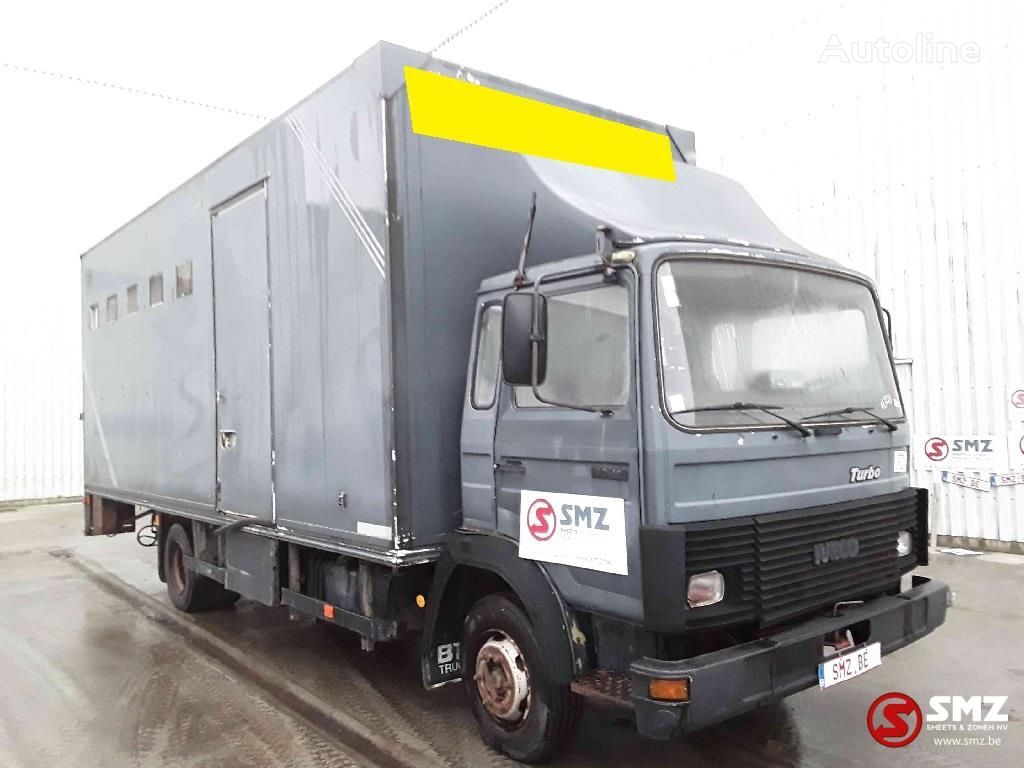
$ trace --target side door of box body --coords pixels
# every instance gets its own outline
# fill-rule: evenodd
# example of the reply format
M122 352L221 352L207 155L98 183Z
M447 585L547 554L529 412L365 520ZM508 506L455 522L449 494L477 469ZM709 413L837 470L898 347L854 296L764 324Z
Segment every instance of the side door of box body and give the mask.
M270 311L268 277L267 186L265 180L211 210L213 269L217 452L217 506L219 510L269 520L274 517L272 455Z

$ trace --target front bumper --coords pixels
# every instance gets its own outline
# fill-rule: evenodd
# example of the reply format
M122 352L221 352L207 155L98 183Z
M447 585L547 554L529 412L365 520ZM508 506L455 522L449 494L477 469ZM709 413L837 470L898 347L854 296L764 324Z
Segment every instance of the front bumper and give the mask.
M893 652L926 635L944 622L950 594L947 584L913 575L912 588L896 596L886 596L847 610L838 617L829 616L813 619L769 637L680 661L667 661L645 658L633 662L630 669L637 730L647 737L666 739L728 719L770 701L776 700L817 684L817 666L823 659L824 638L832 632L856 625L868 627L864 642L880 642L883 655ZM675 703L653 700L646 696L651 678L668 679L689 678L689 702Z

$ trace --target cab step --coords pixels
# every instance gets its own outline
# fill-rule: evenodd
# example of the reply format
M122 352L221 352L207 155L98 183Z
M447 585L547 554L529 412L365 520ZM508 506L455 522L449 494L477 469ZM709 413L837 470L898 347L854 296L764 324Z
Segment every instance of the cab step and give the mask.
M572 691L580 695L620 706L632 707L632 683L630 674L626 672L619 672L603 669L597 669L586 673L572 682L570 687Z

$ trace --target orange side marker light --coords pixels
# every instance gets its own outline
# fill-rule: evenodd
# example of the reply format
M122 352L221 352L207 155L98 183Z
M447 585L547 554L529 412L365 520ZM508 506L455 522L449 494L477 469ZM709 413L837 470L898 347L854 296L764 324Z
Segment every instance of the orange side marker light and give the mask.
M681 679L651 679L649 682L649 695L651 699L663 701L684 702L689 700L689 678L683 678Z

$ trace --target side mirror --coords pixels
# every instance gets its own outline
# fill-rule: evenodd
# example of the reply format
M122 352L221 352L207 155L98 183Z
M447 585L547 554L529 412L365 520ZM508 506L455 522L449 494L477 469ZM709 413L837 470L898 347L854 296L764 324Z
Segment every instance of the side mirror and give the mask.
M536 347L537 385L543 384L546 374L546 342L547 308L546 298L531 291L509 293L504 300L502 318L502 360L503 378L509 384L519 386L530 386L532 382L534 359L534 347ZM534 326L538 329L535 337L533 333Z

